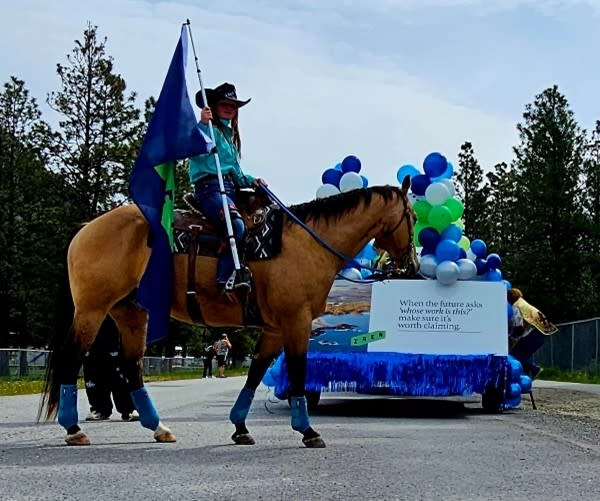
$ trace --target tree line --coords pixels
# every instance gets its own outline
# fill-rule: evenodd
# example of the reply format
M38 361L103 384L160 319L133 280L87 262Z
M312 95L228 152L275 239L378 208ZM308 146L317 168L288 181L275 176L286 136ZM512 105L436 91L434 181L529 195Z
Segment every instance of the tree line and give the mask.
M0 347L44 346L53 329L56 291L65 271L65 251L70 239L80 224L128 201L127 186L133 164L156 101L150 96L141 109L136 106L137 93L129 91L123 77L115 72L113 59L106 51L107 38L101 38L96 27L90 23L63 62L56 65L59 87L45 96L45 101L60 117L56 128L44 121L36 98L31 96L23 80L11 75L0 93ZM513 161L497 163L486 175L476 158L473 145L467 141L461 146L456 180L465 206L464 222L466 235L487 241L489 249L502 255L504 275L555 321L574 320L596 315L599 298L600 248L599 194L600 190L600 121L590 136L578 125L566 99L555 86L543 91L526 107L518 127L520 138ZM174 344L182 344L188 353L198 355L213 334L205 329L173 323L170 338L149 352L172 354ZM245 331L234 336L234 348L240 358L250 351L254 334ZM179 163L177 175L179 186L188 185L185 164Z

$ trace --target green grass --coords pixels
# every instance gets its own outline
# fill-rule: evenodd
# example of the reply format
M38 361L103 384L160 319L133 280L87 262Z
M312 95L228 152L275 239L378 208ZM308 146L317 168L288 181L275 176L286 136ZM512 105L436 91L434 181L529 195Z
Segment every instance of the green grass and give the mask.
M39 378L33 378L4 376L0 378L0 396L9 396L42 393L44 382ZM181 370L157 375L147 376L144 378L145 382L153 382L201 378L202 374L202 370ZM247 368L235 368L226 370L225 374L229 377L247 375ZM78 379L78 387L83 389L83 378Z
M546 380L564 382L570 382L588 384L600 384L600 374L589 371L563 371L559 369L551 367L544 367L543 371L539 377L539 379Z

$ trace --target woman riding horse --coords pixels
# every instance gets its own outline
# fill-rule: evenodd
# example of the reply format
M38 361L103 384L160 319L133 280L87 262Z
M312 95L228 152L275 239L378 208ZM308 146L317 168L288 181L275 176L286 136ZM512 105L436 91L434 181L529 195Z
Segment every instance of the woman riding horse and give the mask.
M325 310L327 297L336 275L344 265L345 257L353 257L373 238L378 249L385 249L398 268L415 269L417 265L413 241L414 213L407 199L409 181L407 177L400 188L389 186L365 188L291 207L301 224L288 217L284 222L281 253L272 259L248 263L254 277L257 301L264 324L246 382L229 416L236 429L232 437L236 444L254 444L245 423L255 391L273 358L284 348L291 386L292 428L303 435L303 443L308 447L324 447L324 442L310 424L305 395L306 356L312 321ZM153 431L158 442L175 442L174 433L161 423L157 412L143 384L142 363L145 348L147 313L132 302L132 294L138 285L150 256L148 224L136 206L128 205L112 210L84 226L71 242L68 254L69 283L73 301L73 313L54 348L40 409L45 405L47 419L53 418L58 410L58 421L67 431L66 442L71 445L89 445L89 438L78 426L76 383L83 355L90 347L106 314L114 319L122 335L123 367L143 426ZM196 262L196 290L205 324L214 327L239 326L243 324L242 303L223 298L216 287L216 259L199 256ZM191 324L186 302L187 260L186 255L175 255L172 317ZM312 237L315 233L320 237L321 243Z

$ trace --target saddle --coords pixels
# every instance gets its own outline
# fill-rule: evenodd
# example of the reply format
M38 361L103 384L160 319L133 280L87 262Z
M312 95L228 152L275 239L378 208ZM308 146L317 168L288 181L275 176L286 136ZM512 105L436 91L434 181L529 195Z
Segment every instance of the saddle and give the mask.
M214 226L197 206L193 193L186 193L183 198L188 210L175 209L173 230L175 254L188 254L188 276L186 293L188 312L195 323L204 323L197 299L195 277L197 255L217 258L223 253L229 251L229 244L224 225ZM236 205L240 211L247 228L245 241L238 248L240 260L246 262L268 259L276 256L281 252L283 223L283 213L280 208L259 195L253 190L238 190L236 198ZM261 325L262 321L253 293L250 299L247 293L236 292L243 306L245 325ZM252 281L250 270L242 263L242 272Z

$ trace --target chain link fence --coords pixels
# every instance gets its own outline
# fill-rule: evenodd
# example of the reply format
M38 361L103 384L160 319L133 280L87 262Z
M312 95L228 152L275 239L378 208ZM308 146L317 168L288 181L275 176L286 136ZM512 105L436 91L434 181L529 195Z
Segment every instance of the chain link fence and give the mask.
M600 340L600 317L557 325L560 331L547 338L544 344L536 353L534 357L536 362L546 367L552 367L568 371L582 371L594 374L600 374L599 354Z

